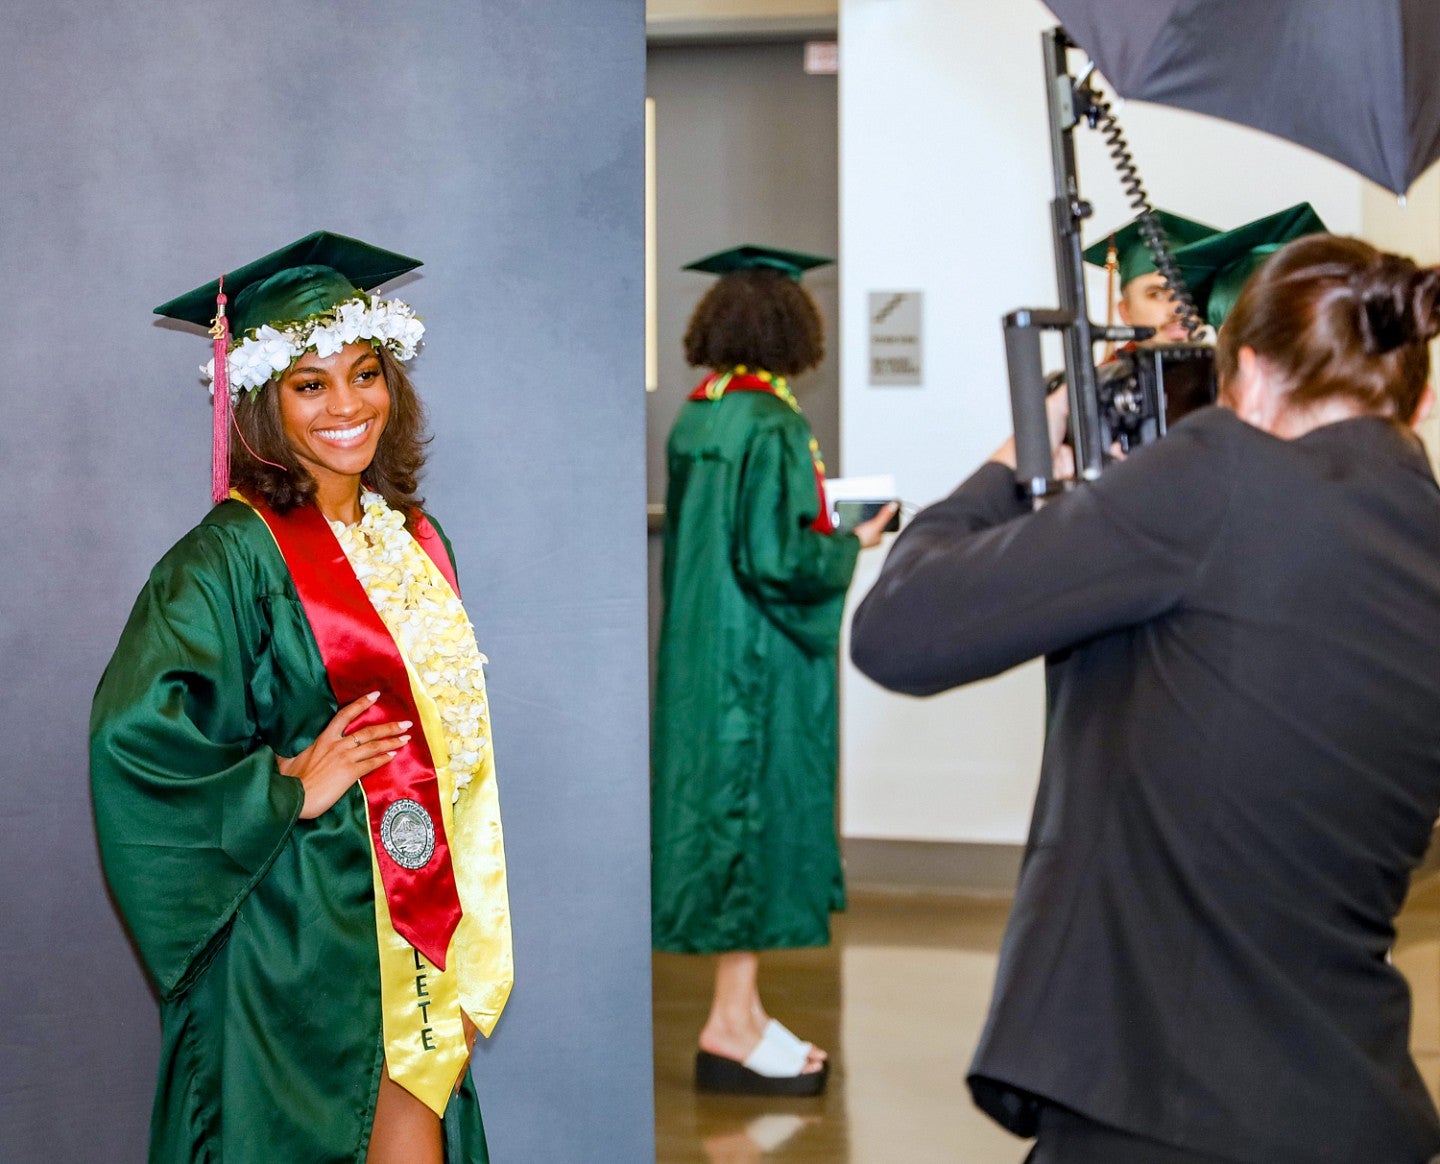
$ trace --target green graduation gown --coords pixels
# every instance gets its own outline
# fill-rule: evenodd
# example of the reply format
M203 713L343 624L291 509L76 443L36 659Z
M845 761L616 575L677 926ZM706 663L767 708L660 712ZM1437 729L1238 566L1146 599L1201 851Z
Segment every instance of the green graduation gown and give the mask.
M98 688L92 712L91 776L101 857L109 884L160 998L162 1041L149 1159L167 1164L364 1161L383 1060L380 990L368 828L363 792L356 785L317 820L300 820L302 784L278 772L275 755L294 755L311 743L338 710L315 641L283 558L261 518L239 501L220 504L159 561L140 596ZM478 1104L468 1072L445 1117L447 1161L469 1164L488 1160Z
M808 423L770 392L730 391L716 401L693 399L684 405L669 439L662 620L653 738L652 841L653 942L660 951L703 953L828 944L830 912L845 907L836 831L837 653L844 598L860 548L856 536L822 534L810 528L820 509Z

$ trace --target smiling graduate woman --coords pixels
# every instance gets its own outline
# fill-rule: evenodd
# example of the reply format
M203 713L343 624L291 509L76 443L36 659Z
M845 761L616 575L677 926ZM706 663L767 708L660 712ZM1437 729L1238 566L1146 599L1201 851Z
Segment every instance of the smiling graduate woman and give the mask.
M151 1161L483 1162L489 1159L476 1095L466 1067L476 1032L493 1030L513 981L508 901L483 666L458 590L448 544L415 495L425 439L423 409L401 365L414 355L424 328L406 304L366 293L420 263L342 236L319 232L156 309L160 314L203 325L216 315L217 473L217 506L154 567L101 682L92 712L92 781L101 853L108 881L162 1002L162 1046L150 1152ZM233 462L224 451L231 428L238 437Z

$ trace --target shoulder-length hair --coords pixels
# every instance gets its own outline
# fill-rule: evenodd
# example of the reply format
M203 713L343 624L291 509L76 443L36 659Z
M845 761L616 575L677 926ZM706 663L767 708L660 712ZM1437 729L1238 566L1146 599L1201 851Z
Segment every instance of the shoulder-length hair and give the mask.
M823 318L812 296L803 285L778 270L757 267L724 274L701 299L689 321L683 342L685 357L691 366L725 370L740 365L788 376L796 375L819 365L825 355Z
M312 501L317 487L313 477L292 450L284 434L279 401L279 375L254 392L242 394L233 412L238 439L232 434L230 485L258 496L280 514ZM390 397L389 419L379 439L375 455L363 478L366 487L381 495L392 509L405 514L408 526L425 501L417 492L429 441L424 408L405 370L386 348L376 348Z

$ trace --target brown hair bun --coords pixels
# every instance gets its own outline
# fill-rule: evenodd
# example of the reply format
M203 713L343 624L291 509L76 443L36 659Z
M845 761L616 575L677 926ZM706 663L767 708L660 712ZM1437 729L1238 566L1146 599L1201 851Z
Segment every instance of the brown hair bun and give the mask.
M1440 330L1440 316L1435 305L1440 288L1440 272L1433 268L1418 269L1410 260L1391 254L1381 254L1377 263L1353 274L1350 281L1358 301L1360 332L1367 354L1380 355L1408 345L1426 342Z
M1423 401L1429 369L1427 341L1440 332L1440 268L1419 268L1409 258L1380 251L1363 240L1321 233L1295 240L1274 253L1247 283L1218 335L1217 368L1222 391L1238 369L1240 351L1247 347L1265 360L1291 406L1306 409L1332 398L1349 399L1367 413L1409 424Z

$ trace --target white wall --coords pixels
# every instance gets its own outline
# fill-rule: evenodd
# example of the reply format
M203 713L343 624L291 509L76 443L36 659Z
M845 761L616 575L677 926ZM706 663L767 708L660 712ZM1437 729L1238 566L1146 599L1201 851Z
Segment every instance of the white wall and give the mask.
M841 0L842 449L846 474L895 472L903 499L924 505L946 493L993 450L1011 428L999 318L1013 307L1057 304L1048 217L1051 182L1039 35L1055 22L1037 0ZM1023 841L1034 791L1043 731L1043 683L1037 665L932 700L916 701L886 693L846 665L842 679L843 833L850 837L1005 842ZM1361 232L1367 183L1332 162L1264 135L1194 115L1135 103L1119 108L1121 119L1155 204L1225 228L1307 199L1336 233ZM868 291L923 290L925 384L919 388L871 388L866 384ZM1082 193L1097 206L1088 242L1131 217L1098 134L1083 130L1077 135ZM1403 210L1375 202L1401 237L1423 215L1427 238L1440 228L1428 195ZM881 565L879 553L864 554L853 596L863 596ZM1095 298L1091 317L1103 318L1104 303ZM1103 275L1091 292L1103 295Z

